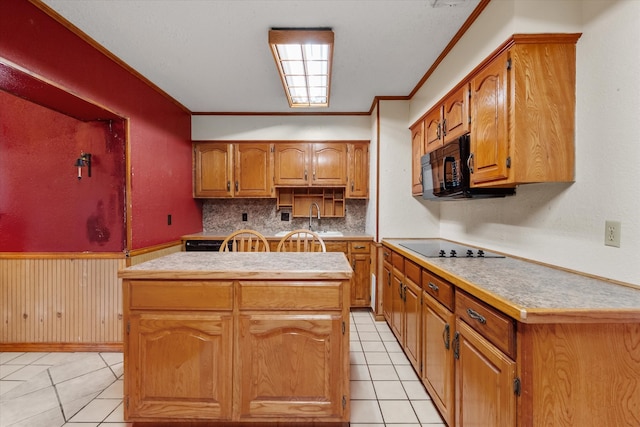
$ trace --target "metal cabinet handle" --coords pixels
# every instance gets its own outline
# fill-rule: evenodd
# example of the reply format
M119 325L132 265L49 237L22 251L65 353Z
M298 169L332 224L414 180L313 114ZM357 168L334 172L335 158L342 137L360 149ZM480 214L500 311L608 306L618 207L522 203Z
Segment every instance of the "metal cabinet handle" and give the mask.
M308 178L308 174L306 169L304 172L304 179L306 182Z
M455 332L453 342L454 359L459 359L460 344L459 343L460 339L459 336L459 332Z
M227 191L230 191L231 187L230 186L230 181L228 181L227 184Z
M358 245L353 247L355 248L353 249L365 249L366 246L362 245Z
M475 156L471 152L467 160L467 166L471 174L475 173L474 172L473 157Z
M354 189L354 181L351 181L351 190L353 193Z
M437 126L437 139L441 139L441 123L439 122Z
M450 346L450 326L448 323L444 325L443 336L444 345L446 350L449 350Z
M388 272L388 286L391 286L391 274L392 273Z
M471 319L475 320L482 324L486 324L486 318L474 310L468 307L467 312L467 313Z
M435 284L431 282L429 282L428 285L429 288L433 291L437 293L439 291L439 287Z
M443 119L442 125L442 129L443 137L447 135L446 119Z
M236 179L235 184L235 191L237 192L239 188L239 183Z

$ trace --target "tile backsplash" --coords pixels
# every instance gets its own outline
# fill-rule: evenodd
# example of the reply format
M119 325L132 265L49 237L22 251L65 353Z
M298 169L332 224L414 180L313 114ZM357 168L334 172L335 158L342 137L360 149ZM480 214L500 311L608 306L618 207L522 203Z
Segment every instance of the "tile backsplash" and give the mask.
M272 235L278 232L283 231L309 227L309 217L299 218L293 218L290 207L276 210L276 199L244 199L208 199L203 202L203 232L224 235L235 230L247 228L256 230L266 235ZM365 223L367 204L368 200L352 199L347 199L345 217L339 218L321 218L321 230L333 230L345 233L365 233ZM289 221L281 221L282 212L289 213ZM318 229L316 217L312 222L314 231ZM247 221L242 221L243 213L247 213Z

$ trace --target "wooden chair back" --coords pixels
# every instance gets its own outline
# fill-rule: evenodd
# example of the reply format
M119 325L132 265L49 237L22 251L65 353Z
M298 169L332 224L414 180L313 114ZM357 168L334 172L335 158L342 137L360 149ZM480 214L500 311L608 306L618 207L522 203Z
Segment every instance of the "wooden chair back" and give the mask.
M299 229L290 232L284 236L282 238L278 244L276 250L278 252L326 252L326 246L322 238L316 233L310 230L303 229Z
M254 230L246 229L242 229L234 232L227 236L223 242L219 250L221 252L226 252L230 251L237 252L270 252L269 244L265 237L260 233ZM231 248L229 248L229 242L231 242Z

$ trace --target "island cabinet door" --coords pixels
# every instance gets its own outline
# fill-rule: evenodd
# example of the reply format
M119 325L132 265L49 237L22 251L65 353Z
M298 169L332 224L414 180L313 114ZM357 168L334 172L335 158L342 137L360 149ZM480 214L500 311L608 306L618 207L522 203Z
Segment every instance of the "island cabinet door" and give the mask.
M232 414L232 315L228 314L148 313L132 313L129 318L130 325L128 357L125 361L127 373L125 388L125 419L133 421L140 419L198 419L229 420Z
M349 366L343 357L347 343L343 330L343 321L340 313L330 314L305 313L301 314L248 314L240 314L239 350L236 354L237 374L241 377L240 394L240 419L246 421L262 421L281 418L290 420L309 421L340 421L349 415L348 408Z

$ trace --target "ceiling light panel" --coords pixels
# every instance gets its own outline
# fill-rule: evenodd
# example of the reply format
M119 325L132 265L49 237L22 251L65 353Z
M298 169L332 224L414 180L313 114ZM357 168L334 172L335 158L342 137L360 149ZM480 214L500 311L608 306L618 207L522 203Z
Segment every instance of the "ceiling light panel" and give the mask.
M328 107L329 103L331 65L332 59L334 35L330 29L324 28L320 29L273 29L269 31L269 42L276 64L290 107Z

